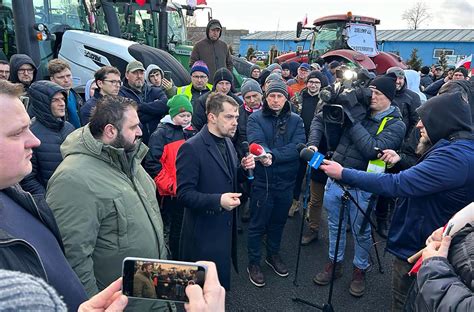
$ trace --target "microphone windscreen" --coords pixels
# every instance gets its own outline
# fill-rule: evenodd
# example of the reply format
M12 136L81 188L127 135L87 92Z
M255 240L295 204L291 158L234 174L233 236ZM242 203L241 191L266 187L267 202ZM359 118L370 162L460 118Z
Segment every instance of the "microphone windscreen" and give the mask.
M250 144L250 153L256 156L259 156L265 154L265 150L264 149L261 145L255 143L251 143L253 144Z
M312 149L305 148L301 150L300 154L300 158L308 162L311 161L312 158L314 154L314 151L310 150Z
M298 143L296 147L296 148L299 154L300 153L301 153L302 150L307 147L306 145L302 143Z

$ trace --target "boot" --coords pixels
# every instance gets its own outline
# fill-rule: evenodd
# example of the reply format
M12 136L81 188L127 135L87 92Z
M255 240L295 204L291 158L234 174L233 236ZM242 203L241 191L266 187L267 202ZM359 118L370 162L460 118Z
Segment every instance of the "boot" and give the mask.
M295 213L299 211L299 201L294 199L293 198L293 202L292 205L289 210L288 215L289 217L293 217Z
M356 297L360 297L363 296L365 289L365 270L362 270L356 267L354 267L352 278L350 285L350 289L349 290L350 294Z
M304 246L309 245L311 242L316 241L317 241L319 236L319 232L317 229L313 229L309 228L308 230L303 236L301 241L301 245Z
M332 261L328 263L327 263L323 271L318 273L313 279L313 282L317 284L317 285L324 286L329 284L331 279L333 267L334 265ZM340 278L343 274L343 270L342 263L337 263L335 274L335 279Z

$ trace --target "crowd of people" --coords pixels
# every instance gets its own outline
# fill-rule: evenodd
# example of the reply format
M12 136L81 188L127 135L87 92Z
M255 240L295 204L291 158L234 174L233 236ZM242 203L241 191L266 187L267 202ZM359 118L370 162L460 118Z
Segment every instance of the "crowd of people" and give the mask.
M224 309L225 291L231 288L231 266L237 269L237 241L243 222L248 222L246 270L251 284L259 288L266 285L262 261L279 277L290 275L280 251L285 222L300 211L303 180L309 179L310 198L306 218L308 223L300 244L305 246L318 241L324 220L322 212L326 210L329 242L328 263L312 279L319 288L342 276L347 227L354 237L354 257L349 294L359 298L372 289L366 282L366 274L371 268L372 229L358 209L370 213L373 206L379 235L387 239L387 251L393 255L392 311L401 311L408 306L417 311L436 309L454 304L467 307L473 298L472 269L460 273L451 261L473 261L473 251L448 257L450 237L440 238L439 229L458 211L474 201L474 87L465 68L457 68L445 75L441 66L423 67L420 72L393 67L371 81L367 88L369 103L344 106L344 121L342 125L329 124L324 114L326 103L320 98L321 90L339 83L344 64L337 62L271 64L265 68L254 65L237 94L235 87L229 50L221 38L222 24L212 19L206 29L206 37L195 45L190 60L190 84L177 87L158 65L131 61L123 73L113 66L102 66L87 83L84 98L73 88L71 67L65 60L53 59L48 63L48 77L37 77L37 66L28 55L13 55L9 63L0 61L0 216L0 273L13 281L16 276L5 270L24 272L43 289L37 296L60 309L89 311L95 308L174 310L171 302L138 300L120 295L121 264L125 257L190 261L209 261L205 287L190 284L185 291L189 299L187 310L219 311ZM327 156L320 169L312 168L309 176L305 177L307 162L300 159L298 147L303 145ZM161 286L158 278L154 283L150 265L145 263L136 273L136 285L149 286L150 299ZM449 298L444 298L427 280L445 278L440 269L452 273L443 285L461 288L462 292L449 291ZM426 245L423 263L418 278L408 274L413 266L406 260ZM462 239L456 239L456 246L472 246L472 225L467 225ZM249 152L248 145L258 145L264 152L258 157ZM336 247L339 219L343 218L341 239ZM0 296L0 307L13 304ZM345 196L346 191L357 200L357 205ZM439 297L436 303L428 299L431 293ZM51 298L56 291L62 299ZM40 278L55 289L40 286L45 283ZM26 94L28 101L19 101Z

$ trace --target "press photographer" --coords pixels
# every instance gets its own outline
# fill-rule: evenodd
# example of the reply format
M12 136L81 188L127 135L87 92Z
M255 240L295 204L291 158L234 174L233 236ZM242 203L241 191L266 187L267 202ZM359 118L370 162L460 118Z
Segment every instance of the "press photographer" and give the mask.
M345 87L329 94L325 99L331 101L323 106L322 112L316 114L312 122L308 144L315 152L325 134L329 149L334 151L331 159L346 167L370 171L381 171L385 170L385 164L376 158L378 153L374 148L387 149L398 149L405 135L405 125L402 121L400 111L391 104L396 92L395 75L384 75L373 80L368 88L362 85L356 88ZM348 212L343 215L345 220L349 214L355 243L354 269L349 291L353 295L359 297L363 295L365 290L365 273L369 266L369 253L371 246L371 230L369 225L360 233L364 217L357 209L354 203L342 199L343 189L329 178L325 187L324 203L328 216L329 242L329 255L330 261L325 267L313 280L318 285L329 285L334 264L334 257L340 206L344 205ZM372 194L356 188L347 189L363 210L367 210ZM344 258L345 242L345 228L347 220L342 223L342 234L337 259L335 278L341 277L343 272L341 264Z

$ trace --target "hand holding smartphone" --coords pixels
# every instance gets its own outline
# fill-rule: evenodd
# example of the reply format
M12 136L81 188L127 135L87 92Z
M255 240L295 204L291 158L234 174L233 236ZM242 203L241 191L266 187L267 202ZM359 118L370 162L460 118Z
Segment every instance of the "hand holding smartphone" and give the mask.
M129 297L151 300L161 300L179 302L187 302L189 301L186 295L185 288L189 285L197 284L203 287L207 270L205 265L196 263L166 260L128 257L123 260L123 281L122 290L123 294Z

